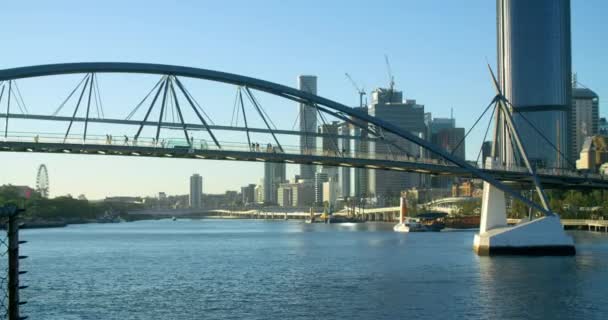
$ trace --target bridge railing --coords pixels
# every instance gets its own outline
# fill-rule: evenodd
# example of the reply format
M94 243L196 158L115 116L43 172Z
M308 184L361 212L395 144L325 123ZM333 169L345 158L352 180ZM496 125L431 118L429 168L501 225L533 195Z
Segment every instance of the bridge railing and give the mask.
M129 136L95 135L88 135L85 142L81 134L70 135L66 138L64 134L52 133L11 132L6 138L2 137L3 141L33 143L57 143L69 145L92 145L107 146L111 145L141 147L170 150L179 149L204 150L221 150L211 140L201 139L194 139L189 142L184 138L174 138L168 137L157 140L149 137L140 137L136 140ZM298 146L290 145L282 145L283 153L298 155L308 155L339 158L349 158L405 162L455 167L455 165L443 160L423 158L394 153L390 154L382 153L363 153L346 150L342 152L319 149L303 149ZM277 152L276 146L270 144L264 145L256 144L251 146L247 143L230 141L220 141L223 150L246 152L253 152L270 153ZM536 170L538 174L583 178L606 179L604 175L584 173L565 169L541 169ZM527 173L527 168L518 166L497 166L492 170L501 171Z
M561 176L565 176L579 178L586 178L601 179L603 180L607 178L606 176L598 174L592 173L585 173L578 171L561 168L537 168L536 170L537 174L544 175ZM527 167L509 165L509 166L500 165L496 165L491 169L498 171L519 172L523 173L527 173L528 171Z
M69 145L85 145L147 147L170 150L177 149L208 150L221 150L211 140L201 139L194 139L189 142L184 138L174 138L168 137L157 140L153 138L145 137L140 137L136 140L129 136L95 135L88 135L85 141L81 135L70 135L66 138L63 134L51 133L46 133L12 132L4 141L33 143L57 143ZM432 164L446 166L454 166L453 164L440 160L415 157L397 154L373 153L365 153L349 151L346 150L342 152L319 149L303 149L298 146L281 144L284 153L302 155L307 155L340 158L350 158L407 162L426 164ZM225 141L220 141L223 150L249 152L273 153L278 152L276 146L270 144L264 145L260 144L250 145L248 143Z

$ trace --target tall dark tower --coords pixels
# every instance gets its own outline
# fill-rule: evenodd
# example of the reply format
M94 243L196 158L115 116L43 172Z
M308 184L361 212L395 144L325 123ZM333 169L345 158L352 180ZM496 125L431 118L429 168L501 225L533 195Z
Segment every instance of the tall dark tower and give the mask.
M540 167L566 167L566 162L559 152L569 157L571 152L568 142L569 124L568 115L571 104L571 47L570 0L497 0L498 77L502 91L513 107L513 117L531 161ZM503 143L498 151L502 161L508 164L514 164L513 150L508 143ZM559 151L553 147L531 127L523 117L530 121ZM507 132L501 131L505 138L498 141L509 141Z

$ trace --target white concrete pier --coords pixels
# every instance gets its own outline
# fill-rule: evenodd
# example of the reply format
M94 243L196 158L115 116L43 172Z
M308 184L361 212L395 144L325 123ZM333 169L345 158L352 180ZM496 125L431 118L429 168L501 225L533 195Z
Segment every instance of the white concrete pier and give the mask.
M473 248L477 254L482 255L575 255L574 243L571 237L566 234L558 216L554 215L522 223L511 227L507 225L505 193L484 181L480 226L480 233L475 235ZM496 165L489 157L486 162L486 166Z

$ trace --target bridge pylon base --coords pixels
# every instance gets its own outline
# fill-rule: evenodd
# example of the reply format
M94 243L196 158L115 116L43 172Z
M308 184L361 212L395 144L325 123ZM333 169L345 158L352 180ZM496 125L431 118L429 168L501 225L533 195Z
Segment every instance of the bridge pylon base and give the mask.
M568 256L575 255L576 252L573 240L570 236L566 234L558 216L547 216L535 220L519 224L513 227L503 227L495 228L479 234L475 234L473 250L479 255L521 255L544 256Z

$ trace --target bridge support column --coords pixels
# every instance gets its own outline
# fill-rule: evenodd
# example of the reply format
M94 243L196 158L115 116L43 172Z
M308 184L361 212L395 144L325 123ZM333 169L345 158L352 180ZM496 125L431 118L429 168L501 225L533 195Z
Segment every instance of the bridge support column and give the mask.
M507 227L507 221L506 208L505 193L488 183L484 181L483 186L483 191L480 224L480 235L490 230L499 227Z
M507 227L506 212L506 203L504 193L488 183L484 182L479 235L475 235L473 248L478 255L575 255L575 248L572 238L566 234L558 216L554 215L522 223L512 227Z

